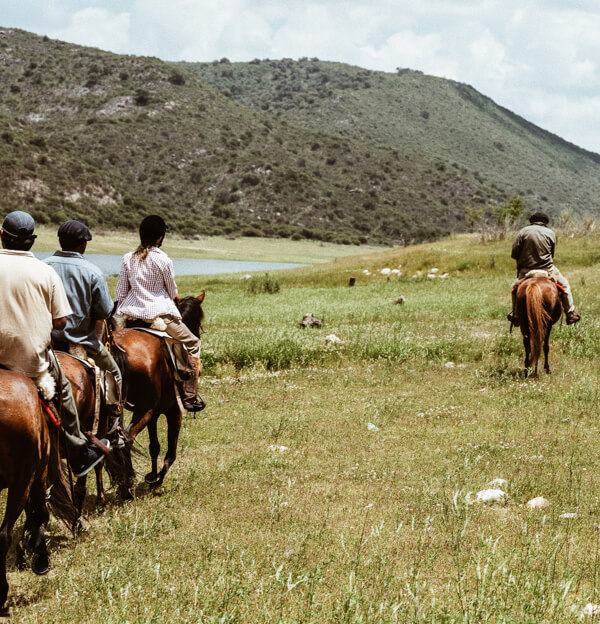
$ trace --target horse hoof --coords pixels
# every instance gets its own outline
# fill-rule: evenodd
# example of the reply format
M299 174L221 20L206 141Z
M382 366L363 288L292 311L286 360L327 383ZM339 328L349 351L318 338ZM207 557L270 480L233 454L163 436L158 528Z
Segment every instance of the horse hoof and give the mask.
M130 489L126 488L122 488L120 489L119 490L119 495L122 501L126 501L133 500L133 495Z
M50 569L50 562L49 555L46 553L42 554L38 553L34 553L32 557L31 567L33 571L36 575L44 575L48 573Z
M161 475L154 472L151 472L145 475L145 482L151 487L158 487L162 482L162 477Z
M10 608L7 600L4 605L1 606L3 607L0 607L0 617L9 617L10 615Z

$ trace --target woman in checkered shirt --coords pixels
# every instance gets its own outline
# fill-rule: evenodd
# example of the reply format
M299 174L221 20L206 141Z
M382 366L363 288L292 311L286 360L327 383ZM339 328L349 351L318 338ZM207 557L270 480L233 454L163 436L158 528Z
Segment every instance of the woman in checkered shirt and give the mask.
M204 406L197 396L198 384L198 377L201 368L200 353L201 342L181 320L181 315L176 304L180 300L174 277L173 261L160 248L167 230L166 222L159 215L151 215L144 218L139 228L140 244L136 249L124 256L117 284L116 294L117 302L116 319L138 319L148 322L153 328L165 331L173 338L184 344L188 352L194 372L191 380L183 382L183 404L188 411L200 411Z

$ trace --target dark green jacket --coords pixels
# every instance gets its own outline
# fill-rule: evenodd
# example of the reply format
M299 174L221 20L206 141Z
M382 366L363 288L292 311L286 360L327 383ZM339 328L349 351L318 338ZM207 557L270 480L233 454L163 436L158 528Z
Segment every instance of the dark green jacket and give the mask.
M523 228L519 231L513 243L511 257L517 261L517 271L525 269L541 269L548 270L553 267L553 259L556 243L555 233L548 227L541 223L534 223Z

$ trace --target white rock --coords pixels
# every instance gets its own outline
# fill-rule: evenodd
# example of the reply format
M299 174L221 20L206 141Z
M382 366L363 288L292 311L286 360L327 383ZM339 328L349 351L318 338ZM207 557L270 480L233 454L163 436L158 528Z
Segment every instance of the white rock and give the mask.
M393 275L397 275L397 276L401 275L401 271L398 269L392 269L391 272Z
M439 269L437 268L433 268L429 270L429 273L435 274L435 273L439 272Z
M455 363L450 361L448 362L446 362L445 367L448 368L453 368L455 367Z
M436 277L435 273L428 273L426 278L433 279Z
M363 274L368 275L370 274L370 271L367 269L365 269L361 272L363 272Z
M496 488L492 488L479 491L476 496L476 502L487 503L504 502L506 495L504 491L500 489Z
M281 445L270 445L269 447L269 451L274 452L284 453L288 451L289 449L288 447Z
M447 278L449 275L449 273L445 273L441 275L440 274L440 278Z
M508 483L506 479L500 478L496 478L489 482L489 487L494 488L500 488L500 489L508 487Z
M374 424L370 422L367 425L367 429L370 431L376 432L380 431L379 427L378 427Z
M397 268L400 269L402 268L402 264L399 264Z
M573 519L577 517L577 513L575 512L566 512L560 515L560 518L565 519Z
M380 271L381 274L384 275L389 275L391 273L391 269L387 268L382 268Z
M587 603L582 612L582 615L586 616L587 615L591 616L600 615L600 605L591 603Z
M541 496L534 498L527 502L526 506L532 510L542 509L546 508L551 505L548 500Z
M342 342L340 338L333 334L329 335L325 337L325 342L328 344L335 344L340 343Z
M249 274L247 274L240 277L240 280L245 280L250 279L253 277Z

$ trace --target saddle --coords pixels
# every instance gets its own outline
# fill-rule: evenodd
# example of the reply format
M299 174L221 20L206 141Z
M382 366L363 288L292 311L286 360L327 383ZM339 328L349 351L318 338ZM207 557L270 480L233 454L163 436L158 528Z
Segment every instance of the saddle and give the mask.
M95 388L94 420L91 433L95 435L97 433L100 420L102 404L106 402L106 398L118 396L118 390L116 382L113 375L109 372L101 369L87 357L85 350L80 345L69 343L68 348L63 351L81 363L88 374Z
M514 283L513 287L511 292L514 294L522 283L528 279L539 277L543 277L548 279L553 282L559 292L559 295L565 293L565 289L556 281L555 277L545 270L538 269L534 269L525 274L525 276Z

